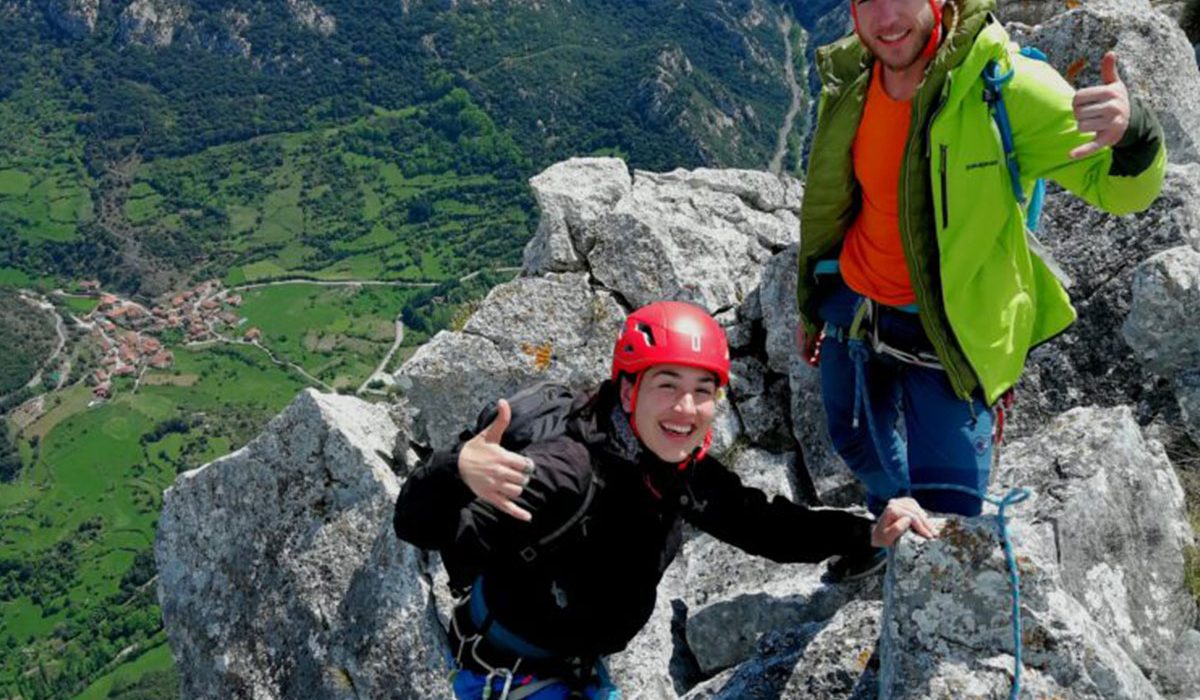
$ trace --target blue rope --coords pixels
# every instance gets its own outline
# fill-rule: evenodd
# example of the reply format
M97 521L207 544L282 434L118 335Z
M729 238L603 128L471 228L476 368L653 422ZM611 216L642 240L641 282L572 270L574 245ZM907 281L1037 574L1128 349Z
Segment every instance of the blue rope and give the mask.
M1031 495L1029 490L1024 488L1013 488L1002 498L991 497L984 491L959 484L943 483L908 484L908 490L934 490L955 491L975 496L997 507L998 511L997 518L998 531L1005 557L1012 597L1012 618L1014 653L1013 682L1009 698L1015 700L1019 697L1022 666L1022 629L1020 611L1020 576L1008 531L1006 512L1007 507L1027 500ZM858 428L860 411L866 413L868 431L882 467L889 472L894 482L904 485L908 483L908 474L897 475L897 470L892 468L889 454L883 450L866 387L866 375L865 366L870 354L869 350L862 339L852 339L847 340L848 352L854 363L855 373L855 392L853 426Z
M945 490L956 491L976 496L998 508L997 520L998 530L1006 560L1012 597L1012 618L1014 653L1013 685L1009 696L1010 700L1015 700L1019 697L1022 666L1022 626L1020 612L1020 576L1007 526L1006 510L1008 506L1020 503L1028 499L1032 493L1026 488L1013 488L1002 498L991 497L985 492L962 485L945 483L913 484L913 490Z

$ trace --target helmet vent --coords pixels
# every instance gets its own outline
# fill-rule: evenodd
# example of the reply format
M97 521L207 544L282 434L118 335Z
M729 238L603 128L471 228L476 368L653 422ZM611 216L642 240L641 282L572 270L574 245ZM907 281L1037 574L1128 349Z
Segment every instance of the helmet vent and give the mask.
M636 326L636 330L643 335L647 345L652 347L656 345L654 341L652 330L650 325L639 322Z

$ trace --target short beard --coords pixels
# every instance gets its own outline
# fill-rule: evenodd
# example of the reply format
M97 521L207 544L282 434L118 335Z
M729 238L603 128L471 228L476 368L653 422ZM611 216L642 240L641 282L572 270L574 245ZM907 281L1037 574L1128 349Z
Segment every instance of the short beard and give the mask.
M914 51L911 56L907 56L901 61L897 63L890 62L882 58L879 52L876 51L872 41L862 41L873 57L880 61L889 69L898 72L903 71L911 67L920 60L929 41L933 32L932 23L930 26L921 28L921 40Z

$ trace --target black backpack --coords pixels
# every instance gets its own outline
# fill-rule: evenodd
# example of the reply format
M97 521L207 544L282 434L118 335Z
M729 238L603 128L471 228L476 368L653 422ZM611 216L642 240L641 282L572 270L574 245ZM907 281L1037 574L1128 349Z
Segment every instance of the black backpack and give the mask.
M511 421L501 440L501 446L509 451L519 452L530 445L564 435L569 422L576 410L587 398L564 384L542 380L524 386L507 399L511 409ZM597 494L604 485L599 476L593 473L579 508L557 528L519 552L520 559L527 565L532 564L542 556L558 549L575 538L567 534L586 537L589 518L587 513ZM452 556L444 558L452 580L464 583L471 582L479 572L471 563L458 561ZM459 439L464 441L483 431L497 416L497 407L493 402L480 413L473 431L464 431Z

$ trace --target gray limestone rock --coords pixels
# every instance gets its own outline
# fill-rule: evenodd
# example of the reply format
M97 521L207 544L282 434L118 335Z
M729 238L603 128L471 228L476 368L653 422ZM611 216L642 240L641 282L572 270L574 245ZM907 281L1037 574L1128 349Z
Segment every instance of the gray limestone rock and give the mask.
M1200 444L1200 368L1177 376L1174 381L1174 389L1186 431L1195 443Z
M955 516L944 523L938 539L927 541L906 535L893 550L885 581L884 608L880 648L880 699L1008 698L1011 687L1013 640L1009 581L993 517L962 519ZM1131 659L1116 644L1112 633L1093 621L1083 606L1056 583L1052 560L1043 559L1028 547L1024 531L1013 531L1020 557L1024 662L1021 681L1023 695L1030 697L1057 697L1094 700L1124 698L1151 699L1161 697Z
M729 669L697 686L684 696L684 700L806 700L813 697L828 700L875 700L878 686L878 661L875 653L882 603L872 600L855 600L844 605L828 620L809 623L764 635L756 647L754 656L737 666Z
M1033 502L1017 507L1021 519L1036 522L1047 561L1056 562L1064 591L1074 597L1140 667L1151 668L1169 656L1180 634L1196 622L1196 607L1184 584L1184 548L1193 542L1180 483L1160 444L1146 441L1129 408L1077 408L1058 417L1032 438L1013 444L1005 454L995 479L998 494L1015 485L1030 487L1036 495Z
M651 177L659 183L678 183L693 190L734 194L756 209L767 212L786 210L798 213L803 199L803 183L788 175L775 175L765 171L751 170L698 168L691 171L680 169L666 173L639 173L639 176Z
M1157 113L1165 133L1171 160L1177 163L1197 162L1200 158L1200 73L1193 48L1178 24L1162 13L1153 11L1145 0L1135 3L1107 0L1103 2L1089 1L1034 28L1012 25L1009 30L1015 42L1041 49L1060 73L1065 75L1077 61L1085 61L1083 70L1075 70L1077 88L1099 84L1100 59L1106 51L1115 50L1119 56L1118 69L1131 94L1141 99Z
M1122 217L1105 214L1065 191L1056 191L1048 195L1040 238L1076 282L1069 292L1079 315L1078 321L1059 337L1033 351L1017 393L1017 410L1010 425L1010 435L1028 434L1062 412L1080 404L1135 405L1143 423L1155 414L1177 410L1169 387L1160 386L1153 375L1141 365L1119 330L1130 311L1134 270L1144 260L1163 250L1200 242L1200 165L1168 166L1162 194L1146 212Z
M772 257L763 270L760 292L763 324L766 330L766 350L769 367L775 372L783 374L788 373L792 358L797 357L795 334L799 319L796 301L797 263L798 245L792 245Z
M1193 629L1185 632L1180 638L1177 647L1167 661L1159 666L1155 679L1157 685L1162 689L1165 696L1174 700L1194 699L1200 697L1200 631Z
M762 363L752 357L734 359L731 363L729 392L732 398L738 401L762 394L765 388L764 381L766 370Z
M687 561L682 557L677 557L664 574L660 584L655 608L648 623L623 651L608 658L606 663L617 686L621 689L622 697L631 700L674 700L688 687L694 683L700 672L687 646L683 628L688 610L681 597L686 588Z
M779 496L794 501L802 500L797 489L793 473L795 457L791 454L778 454L759 449L750 448L741 451L728 463L731 470L739 476L743 484L763 491L769 499Z
M758 285L762 265L770 255L770 242L798 236L798 231L789 231L781 219L752 207L735 194L697 188L688 183L640 171L636 173L632 193L621 200L602 223L595 244L587 258L593 277L607 288L619 291L633 308L662 299L692 301L715 313L739 305Z
M414 410L414 437L438 448L446 448L486 405L511 394L526 382L538 380L559 381L581 389L595 385L608 374L613 343L626 314L610 295L590 287L584 274L566 274L535 278L521 278L494 288L460 333L439 333L396 372L396 382Z
M737 407L746 436L752 444L779 451L791 451L794 447L789 412L791 395L787 378L771 375L765 379L765 390L760 394L751 396L737 402Z
M1178 481L1158 443L1146 443L1128 408L1071 410L1005 453L994 492L1001 495L1014 485L1031 488L1032 498L1010 509L1010 530L1021 574L1024 665L1022 684L1025 694L1079 698L1158 698L1146 675L1174 653L1182 635L1194 624L1196 611L1182 581L1183 547L1191 542ZM937 540L926 542L907 535L894 550L885 585L885 617L881 656L881 698L1008 697L1011 678L1013 644L1009 579L993 515L970 519L954 517L946 522Z
M797 358L792 362L790 375L792 431L804 452L804 463L818 496L824 504L834 506L862 505L865 501L865 489L834 449L829 434L826 415L821 398L820 370Z
M1200 326L1195 315L1200 308L1200 252L1189 246L1182 246L1159 253L1144 262L1134 271L1131 309L1122 327L1123 336L1143 364L1153 372L1166 376L1200 368Z
M759 640L768 633L786 631L808 623L827 620L851 599L879 596L879 580L871 577L857 585L831 586L822 582L824 565L802 564L779 564L749 554L705 535L688 542L682 555L687 561L686 589L683 596L688 608L686 631L688 645L702 670L709 674L745 661L752 655ZM797 537L819 537L820 533L798 533Z
M428 585L420 574L423 554L395 538L390 519L400 484L378 452L390 452L395 428L385 408L347 397L325 395L306 390L247 447L199 469L181 475L166 493L155 544L159 597L165 628L181 675L184 698L348 698L358 696L386 698L447 697L440 665L444 637L431 607Z
M615 158L575 158L551 166L529 181L541 212L538 229L524 250L524 273L531 276L551 272L579 271L585 269L585 258L594 244L597 222L632 190L632 179L624 162Z
M121 12L118 24L119 37L122 43L158 48L169 46L173 41L177 30L184 25L190 14L190 8L179 0L135 0Z
M743 426L739 414L732 401L725 400L718 403L713 425L713 440L710 449L714 457L726 463L731 451L739 450L745 441Z

